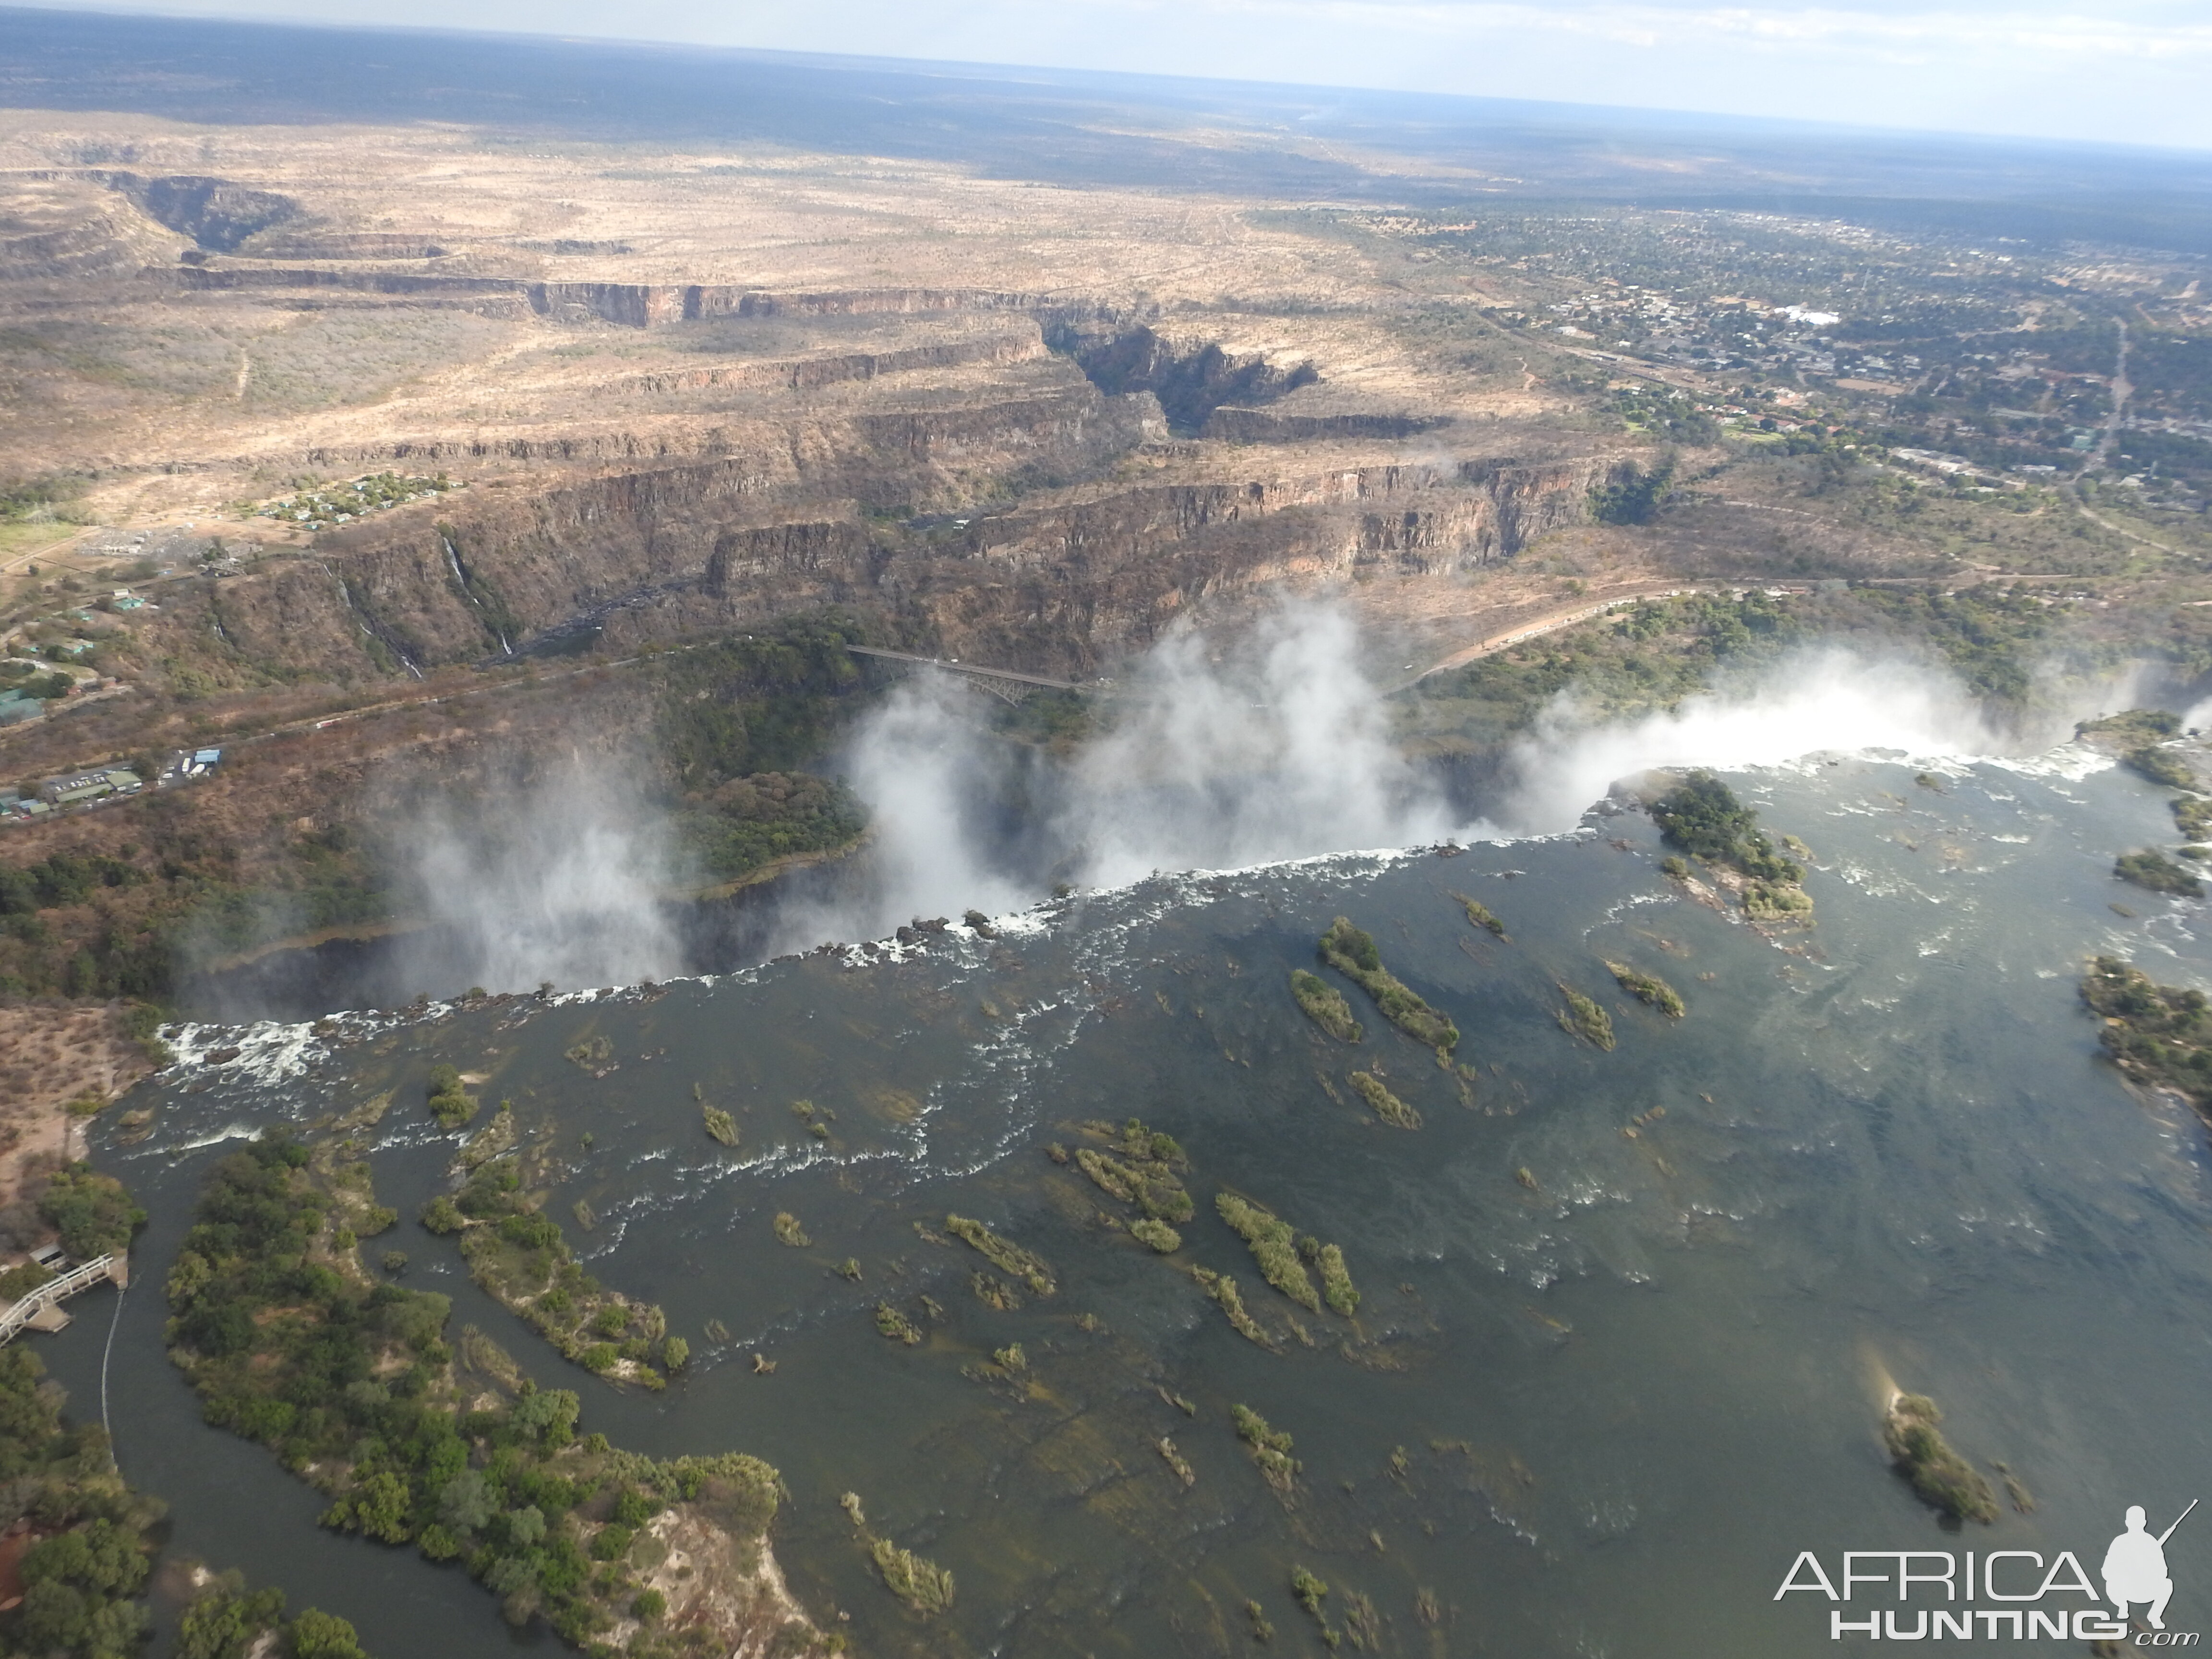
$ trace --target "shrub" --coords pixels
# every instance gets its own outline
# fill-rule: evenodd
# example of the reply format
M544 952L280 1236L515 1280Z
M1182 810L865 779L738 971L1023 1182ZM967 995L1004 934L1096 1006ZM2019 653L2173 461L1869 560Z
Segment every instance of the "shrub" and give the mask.
M1364 1034L1342 994L1308 970L1294 969L1290 976L1292 994L1301 1010L1320 1028L1332 1036L1350 1043L1360 1042Z
M457 1129L472 1119L479 1107L478 1100L465 1092L456 1069L449 1065L441 1065L431 1069L428 1105L442 1128Z
M1035 1295L1053 1295L1057 1286L1048 1265L1036 1255L1000 1237L981 1223L951 1213L946 1218L946 1230L974 1248L1001 1270L1023 1279Z
M1445 1056L1457 1045L1460 1035L1455 1025L1382 967L1373 938L1340 915L1319 942L1319 955L1324 963L1365 988L1384 1016L1407 1035Z
M136 1205L118 1179L93 1172L87 1164L75 1164L54 1174L37 1203L40 1215L58 1231L63 1248L72 1256L82 1261L126 1249L135 1231L147 1220L146 1212Z
M1616 1044L1609 1013L1592 999L1561 983L1559 988L1567 1006L1556 1015L1560 1026L1571 1035L1581 1037L1602 1050L1611 1051Z
M1180 1235L1166 1224L1150 1218L1140 1218L1130 1224L1129 1231L1133 1236L1159 1254L1171 1254L1179 1249L1182 1242Z
M1311 1312L1319 1313L1321 1303L1294 1244L1292 1228L1270 1212L1226 1191L1218 1194L1215 1206L1223 1220L1245 1240L1266 1280L1279 1291Z
M1384 1123L1404 1129L1419 1129L1423 1121L1419 1113L1392 1093L1377 1078L1366 1072L1354 1072L1348 1080Z
M1684 1017L1686 1009L1680 994L1662 979L1642 973L1626 964L1608 961L1605 964L1622 988L1667 1017L1678 1019Z
M943 1612L952 1605L955 1589L952 1575L928 1561L896 1547L889 1540L877 1539L872 1546L872 1555L888 1588L914 1610L927 1616Z
M1246 1442L1255 1462L1269 1485L1281 1491L1289 1491L1303 1465L1289 1455L1294 1443L1289 1433L1274 1431L1265 1419L1242 1404L1232 1404L1231 1413L1239 1437Z
M1960 1520L1992 1523L1998 1515L1994 1495L1986 1480L1951 1448L1936 1430L1942 1415L1931 1399L1902 1393L1892 1403L1884 1425L1884 1442L1898 1468L1923 1500Z
M2124 764L2153 783L2172 788L2193 790L2197 787L2194 773L2183 759L2171 751L2154 744L2148 744L2128 750L2123 757Z
M1653 802L1649 811L1668 843L1711 863L1733 867L1746 876L1785 884L1796 884L1804 878L1802 867L1776 852L1770 837L1758 828L1756 811L1743 805L1723 781L1708 770L1691 771L1681 782Z
M2114 877L2149 890L2178 896L2197 897L2203 896L2203 885L2196 876L2153 849L2124 854L2115 861Z
M293 1659L368 1659L354 1626L345 1619L313 1608L305 1609L289 1626L287 1634Z
M35 1262L27 1261L0 1273L0 1306L4 1306L20 1300L56 1277L52 1272Z

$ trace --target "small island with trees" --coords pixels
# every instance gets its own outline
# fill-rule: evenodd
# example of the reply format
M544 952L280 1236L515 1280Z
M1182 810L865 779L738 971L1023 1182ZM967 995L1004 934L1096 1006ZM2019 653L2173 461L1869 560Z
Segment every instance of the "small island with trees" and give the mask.
M1814 901L1803 891L1804 865L1777 849L1771 837L1759 827L1757 811L1743 805L1723 781L1710 771L1694 770L1650 804L1649 811L1668 844L1704 862L1723 884L1738 893L1745 915L1753 922L1811 926ZM1687 869L1677 860L1669 861L1685 875Z

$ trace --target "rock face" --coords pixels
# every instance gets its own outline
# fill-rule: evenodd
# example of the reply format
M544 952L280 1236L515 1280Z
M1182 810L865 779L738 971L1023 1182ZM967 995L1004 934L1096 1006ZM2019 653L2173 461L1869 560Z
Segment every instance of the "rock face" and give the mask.
M1378 569L1439 577L1508 559L1536 537L1587 519L1589 493L1614 463L1596 457L1372 465L1202 483L1105 482L1051 491L1051 501L961 518L854 507L929 499L968 469L1087 471L1129 451L1158 421L1148 396L1108 398L1070 375L1072 383L1023 400L945 411L871 415L786 431L781 450L613 471L546 489L476 488L321 538L316 556L212 590L208 623L248 658L307 672L340 652L365 653L390 672L593 643L624 651L675 636L743 625L827 603L896 612L921 623L948 652L1058 674L1086 675L1149 641L1188 605L1279 584L1311 588ZM200 626L187 611L165 626Z
M1395 333L1404 290L1328 275L1314 246L1234 220L1118 204L1021 198L980 220L960 203L932 211L962 234L878 254L844 250L847 233L879 210L872 193L835 210L720 161L678 164L586 211L544 202L575 182L529 162L499 207L436 197L410 165L368 188L271 155L226 177L191 172L182 149L83 150L86 164L28 168L3 179L0 264L24 276L21 321L42 329L64 308L98 313L118 362L71 380L58 347L27 360L45 391L22 467L96 480L118 526L170 518L269 551L234 568L209 541L210 578L173 580L128 625L150 684L191 696L311 680L349 684L535 653L637 648L834 603L896 618L902 639L1067 678L1097 675L1194 610L1378 576L1443 581L1510 559L1538 537L1585 520L1590 490L1625 462L1619 444L1534 423L1525 365L1497 386L1436 370ZM387 471L447 473L459 488L313 532L281 506L288 495ZM1152 252L1125 258L1130 238L1175 240L1196 276Z

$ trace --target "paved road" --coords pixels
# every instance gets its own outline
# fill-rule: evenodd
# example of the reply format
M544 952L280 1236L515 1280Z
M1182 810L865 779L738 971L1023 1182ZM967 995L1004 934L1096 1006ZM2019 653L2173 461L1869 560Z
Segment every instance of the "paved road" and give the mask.
M2118 345L2111 386L2112 405L2087 471L2109 471L2112 448L2118 439L2127 404L2134 389L2126 378L2127 362L2132 347L2125 320L2115 319L2118 333ZM2081 515L2100 526L2126 539L2171 555L2179 555L2179 550L2117 525L2087 507L2079 495L2077 480L2067 479L2060 484L2061 491Z
M2134 389L2126 378L2127 363L2132 345L2124 319L2116 319L2118 337L2116 362L2111 383L2112 404L2091 464L2099 471L2109 467L2112 447L2117 440L2126 404Z
M1549 633L1570 627L1626 605L1686 593L1721 590L1713 586L1674 582L1634 585L1602 599L1582 600L1571 606L1551 611L1452 653L1408 679L1389 688L1388 695L1403 691L1429 678ZM1725 591L1735 591L1735 584Z

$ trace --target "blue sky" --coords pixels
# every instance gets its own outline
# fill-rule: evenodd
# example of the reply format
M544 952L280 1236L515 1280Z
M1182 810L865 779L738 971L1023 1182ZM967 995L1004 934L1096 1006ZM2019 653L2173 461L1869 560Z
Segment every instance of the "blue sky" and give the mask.
M148 0L75 8L290 21L410 25L1346 86L1810 118L1886 126L2212 149L2212 0L1842 0L1811 4L1694 0Z

